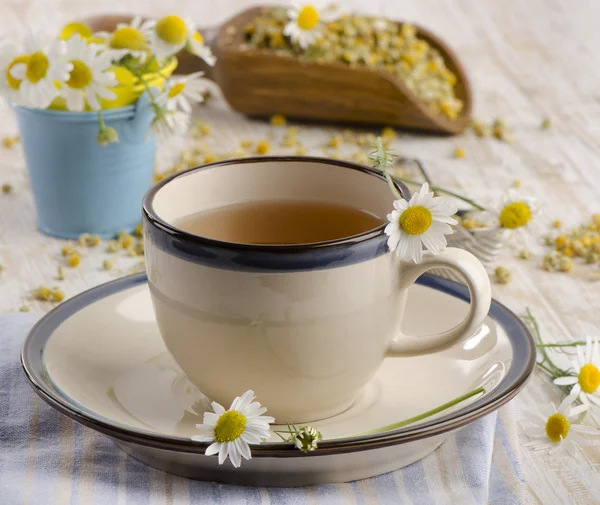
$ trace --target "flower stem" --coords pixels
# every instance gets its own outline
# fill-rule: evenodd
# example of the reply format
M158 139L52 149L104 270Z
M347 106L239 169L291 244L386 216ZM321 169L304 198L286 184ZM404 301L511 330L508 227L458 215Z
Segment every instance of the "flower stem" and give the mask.
M576 342L566 343L548 343L546 344L542 343L536 344L537 349L538 348L555 348L572 347L583 346L587 344L587 342L585 341L574 341Z
M481 211L486 211L487 209L474 201L470 199L458 194L440 187L434 186L430 186L431 191L443 193L452 196L461 200L469 204L475 208ZM396 176L396 178L403 182L409 184L420 185L423 183L410 179L404 177Z
M419 421L439 413L477 395L482 393L486 390L482 387L479 387L451 401L426 412L402 421L374 429L360 434L361 435L368 435L380 433L400 428Z

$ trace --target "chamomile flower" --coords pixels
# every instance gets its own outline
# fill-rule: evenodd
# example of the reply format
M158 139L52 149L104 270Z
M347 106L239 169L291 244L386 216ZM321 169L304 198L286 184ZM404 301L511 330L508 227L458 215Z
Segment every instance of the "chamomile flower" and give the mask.
M19 82L18 88L20 104L28 107L44 109L59 95L59 87L67 80L73 65L63 60L67 45L62 41L54 41L48 48L30 35L25 44L26 56L23 60L11 66L9 73L13 80L10 85Z
M586 339L585 355L581 347L577 347L577 356L573 359L572 364L575 375L560 377L553 380L554 384L561 386L573 386L570 393L579 397L584 404L589 405L590 403L600 406L600 357L598 340L592 341L589 335Z
M199 31L190 30L188 34L188 38L186 47L189 52L197 56L206 62L208 65L212 66L216 63L216 58L213 54L210 48L204 43L204 39Z
M300 2L294 1L288 12L289 21L284 28L283 34L289 37L293 43L297 44L304 50L313 43L321 35L322 23L332 21L339 15L330 7L323 8L318 2Z
M184 77L174 78L170 79L162 94L157 99L159 104L171 111L180 110L189 114L193 110L190 102L201 103L204 98L203 93L206 89L205 81L201 78L204 72L196 72Z
M484 231L495 230L500 238L506 238L511 235L514 231L523 231L536 216L540 210L540 206L539 202L536 198L525 196L516 191L511 189L503 199L502 204L495 210L489 210L473 213L472 217L478 221L481 225L477 231Z
M175 15L169 15L157 20L151 20L144 22L141 28L143 35L149 43L151 52L155 55L159 62L175 54L185 47L189 40L190 34L193 34L195 30L191 21Z
M457 211L457 207L444 197L434 197L434 192L430 192L428 184L424 183L418 193L413 194L409 202L402 200L394 200L394 209L387 217L389 224L385 227L385 232L388 236L387 244L389 249L396 252L398 258L406 260L410 259L418 264L422 259L422 245L434 255L444 250L447 244L445 235L454 233L450 225L456 225L457 221L452 217Z
M91 109L97 110L101 108L98 97L111 100L116 97L115 93L106 87L116 86L118 82L113 72L108 71L111 65L110 55L106 53L99 53L100 46L89 44L77 34L66 42L67 47L65 58L71 66L71 70L66 81L62 87L61 94L65 99L68 110L78 112L82 111L87 103Z
M178 110L172 111L163 109L163 112L155 120L152 124L153 130L157 133L165 136L174 135L184 135L189 129L191 125L191 115L187 113Z
M228 456L235 468L240 466L242 457L247 460L251 459L250 444L259 444L270 436L270 430L269 425L274 422L274 418L269 416L263 416L267 409L263 407L257 402L253 402L255 397L253 391L249 390L232 402L231 407L227 411L219 404L214 401L211 405L214 412L208 412L204 413L203 423L195 426L202 434L192 437L192 440L199 442L212 442L205 451L206 455L218 454L219 464L223 464Z
M537 451L544 450L549 450L549 454L553 454L564 448L570 456L574 456L577 445L583 441L579 434L600 435L600 431L585 425L574 422L577 417L588 409L589 405L571 405L578 395L571 394L562 401L557 410L554 404L543 409L543 414L537 414L529 413L525 421L524 431L531 441L526 443L524 447L530 447Z
M142 32L143 26L142 18L137 16L132 19L130 23L119 23L113 32L96 32L93 37L103 40L108 47L108 51L111 55L111 60L119 60L125 56L130 55L137 59L143 64L147 55L148 42L145 36Z
M20 99L19 88L22 81L11 76L11 71L14 66L20 63L26 63L28 58L23 52L13 45L6 45L0 48L0 96L2 96L11 103L20 104Z

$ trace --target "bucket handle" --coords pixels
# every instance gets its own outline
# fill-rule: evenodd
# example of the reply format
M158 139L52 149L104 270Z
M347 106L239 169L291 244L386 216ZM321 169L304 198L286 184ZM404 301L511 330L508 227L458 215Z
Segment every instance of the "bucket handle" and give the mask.
M141 94L136 103L133 118L130 119L125 126L124 133L127 140L131 142L138 142L144 139L147 135L149 129L155 117L155 112L147 91ZM155 97L161 91L157 88L152 86L151 91Z

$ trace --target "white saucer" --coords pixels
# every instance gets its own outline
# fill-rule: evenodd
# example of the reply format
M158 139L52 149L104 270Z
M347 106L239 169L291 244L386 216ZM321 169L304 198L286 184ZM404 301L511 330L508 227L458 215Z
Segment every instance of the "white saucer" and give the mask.
M511 398L523 387L533 368L535 355L533 340L518 318L497 302L493 302L488 319L480 331L457 346L442 353L416 358L388 358L351 408L342 414L313 424L325 437L318 450L308 456L283 443L274 434L270 442L253 448L253 459L235 470L229 463L219 466L216 458L202 455L206 446L189 440L210 402L184 376L166 350L156 326L145 275L141 274L97 287L64 303L41 320L31 332L25 344L22 357L25 370L36 391L51 405L70 417L113 438L123 449L141 461L173 473L195 478L245 484L286 486L345 481L368 477L396 469L411 463L432 451L453 431L497 408ZM467 288L441 278L425 276L410 291L403 330L413 335L441 331L462 320L466 311ZM360 436L364 432L417 415L451 400L483 384L486 388L486 394L418 424L376 435Z

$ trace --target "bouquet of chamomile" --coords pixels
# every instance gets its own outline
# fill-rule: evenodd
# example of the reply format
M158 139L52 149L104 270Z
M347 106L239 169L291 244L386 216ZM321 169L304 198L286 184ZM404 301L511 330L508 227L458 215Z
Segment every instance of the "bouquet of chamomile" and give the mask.
M186 50L202 59L209 65L214 65L215 58L199 33L187 19L174 15L169 15L157 20L134 17L130 22L118 24L113 32L95 32L85 23L77 22L66 25L55 39L46 41L29 34L22 46L6 45L0 48L0 93L10 104L33 109L53 109L76 113L97 111L99 123L98 143L105 145L119 140L115 129L107 127L103 120L102 111L134 104L143 93L147 94L154 113L153 127L163 132L181 132L188 129L191 118L191 104L203 101L206 86L200 72L181 77L171 77L177 66L176 53Z

